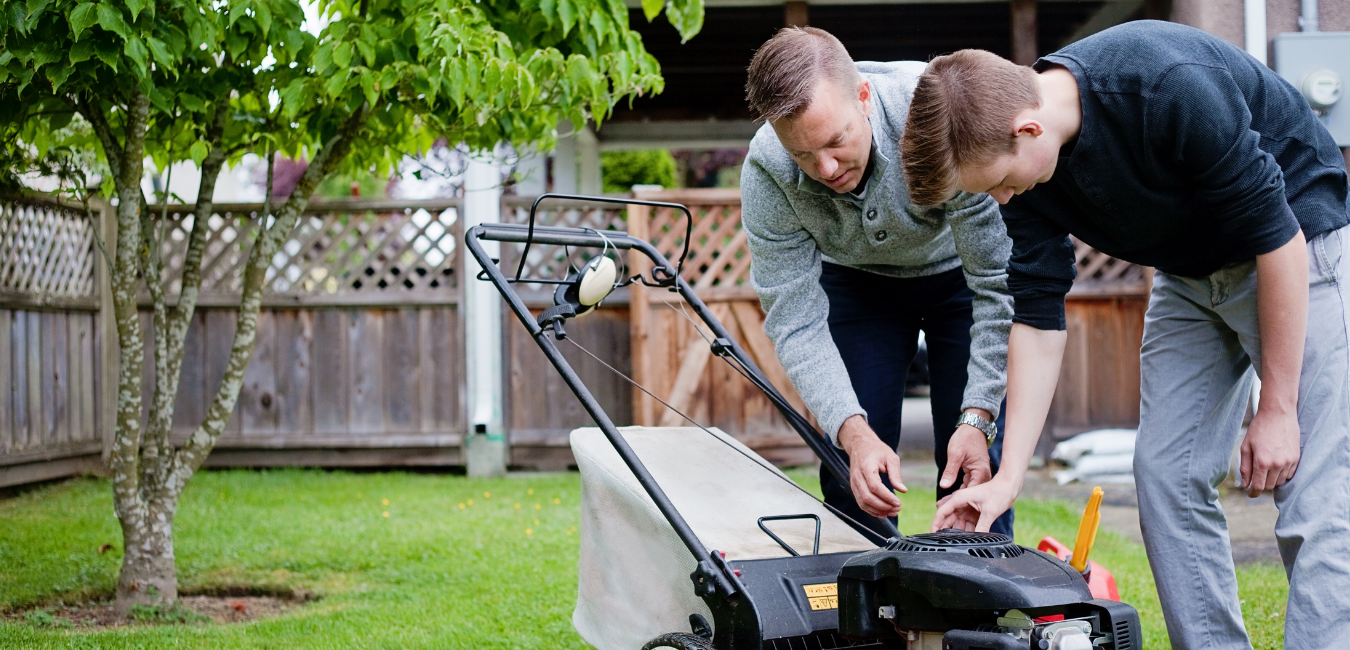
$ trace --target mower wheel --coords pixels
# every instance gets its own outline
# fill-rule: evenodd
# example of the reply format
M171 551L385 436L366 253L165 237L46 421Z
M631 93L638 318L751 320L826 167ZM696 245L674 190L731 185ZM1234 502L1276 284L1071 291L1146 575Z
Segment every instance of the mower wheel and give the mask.
M668 648L676 650L716 650L709 639L696 635L687 633L671 633L659 636L643 646L642 650L655 650L663 648Z

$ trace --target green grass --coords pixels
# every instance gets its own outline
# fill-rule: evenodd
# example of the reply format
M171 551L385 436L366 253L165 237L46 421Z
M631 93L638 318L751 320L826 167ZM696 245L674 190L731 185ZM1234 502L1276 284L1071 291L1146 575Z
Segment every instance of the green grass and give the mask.
M102 631L45 626L35 616L19 622L0 622L1 648L586 648L569 623L576 590L580 485L577 474L531 474L491 480L439 475L284 470L203 472L189 483L177 521L177 557L183 591L240 585L306 589L323 598L274 619L234 625L146 625ZM0 502L0 610L110 594L117 575L120 542L107 481L80 478ZM1124 599L1140 609L1149 649L1168 646L1143 548L1104 531L1092 556L1115 573ZM1281 568L1257 565L1239 571L1245 614L1257 648L1280 648L1286 587ZM1023 501L1018 504L1018 542L1032 546L1048 533L1070 542L1078 523L1074 504ZM933 511L931 490L914 489L905 499L899 527L906 532L926 531ZM812 486L814 471L793 471L794 478ZM116 547L101 556L96 550L107 542Z

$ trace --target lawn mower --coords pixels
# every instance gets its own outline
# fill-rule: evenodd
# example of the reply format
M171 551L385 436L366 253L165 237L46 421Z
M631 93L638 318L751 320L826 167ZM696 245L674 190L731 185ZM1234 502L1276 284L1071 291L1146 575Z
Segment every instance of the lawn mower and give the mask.
M527 224L483 224L468 229L464 242L483 270L477 278L491 282L597 425L572 432L571 443L583 481L578 603L572 621L584 639L601 650L825 650L837 648L931 650L1137 650L1143 644L1136 611L1112 596L1114 584L1106 570L1087 562L1082 533L1074 567L1063 561L1070 551L1048 538L1039 551L1017 545L1006 535L949 530L905 536L887 519L880 520L888 539L823 503L732 436L692 421L688 427L617 427L563 356L558 344L567 342L604 363L567 336L567 322L591 312L617 286L676 294L693 314L689 321L705 335L712 352L761 390L842 485L849 485L847 464L826 437L795 410L680 275L691 244L692 216L683 204L546 193L533 202ZM687 219L682 255L674 265L650 243L618 231L536 226L536 211L544 201L634 205L680 210ZM533 244L599 251L561 278L521 277ZM524 245L519 266L511 276L484 251L483 240ZM552 306L533 314L514 286L525 282L555 286ZM620 271L614 259L634 250L653 263L647 277ZM650 392L612 367L639 390Z

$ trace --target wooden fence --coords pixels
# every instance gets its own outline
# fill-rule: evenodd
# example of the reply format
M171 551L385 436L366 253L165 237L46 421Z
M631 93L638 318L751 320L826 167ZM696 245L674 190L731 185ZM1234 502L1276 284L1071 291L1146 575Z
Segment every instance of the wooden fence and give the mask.
M108 303L106 273L98 261L96 238L98 214L88 215L82 210L42 200L0 202L0 486L32 482L101 468L103 441L110 433L111 400L100 377L109 367L105 343L109 321L100 317L100 306Z
M459 309L464 278L459 200L314 203L271 262L255 352L234 414L208 462L212 466L326 465L461 465L466 421L462 314ZM95 469L110 437L116 359L107 283L93 234L99 227L107 239L111 220L42 201L9 201L0 212L0 487ZM569 324L570 339L600 360L567 343L561 349L616 424L678 424L681 419L615 373L626 374L700 423L723 428L778 463L808 462L810 453L762 394L710 351L681 300L669 292L627 287L614 293L599 310ZM1145 270L1079 247L1080 278L1069 298L1069 350L1047 428L1053 438L1098 426L1132 426L1138 418L1138 350L1149 277ZM750 260L735 189L648 193L644 198L688 203L696 218L684 275L731 333L794 404L802 406L763 331L763 314L748 280ZM208 219L202 296L188 334L173 431L181 440L200 422L218 386L233 335L242 266L257 225L258 205L221 204ZM513 467L561 469L572 464L566 433L591 421L514 317L505 315L503 343L505 413ZM538 223L630 231L674 259L684 245L683 214L667 210L584 203L545 204ZM164 240L164 288L173 301L192 218L190 207L170 205ZM527 277L559 277L589 253L535 245L525 266ZM511 197L503 201L503 221L524 222L531 200ZM551 286L522 286L527 303L539 310L551 305ZM522 247L502 245L502 264L514 270ZM154 381L148 346L142 386L149 396ZM645 260L629 255L632 272L649 272ZM146 299L141 317L148 331L150 318Z
M442 465L462 463L461 444L465 430L463 333L459 312L463 268L459 248L459 201L313 203L271 262L253 359L246 372L237 407L207 464L212 466L309 465ZM188 333L174 421L175 435L186 437L201 421L216 393L234 334L242 270L262 206L224 204L208 220L200 304ZM171 205L164 243L164 284L171 301L176 296L192 207ZM148 347L143 383L147 396L154 385L153 369ZM149 329L150 312L142 311L143 323Z

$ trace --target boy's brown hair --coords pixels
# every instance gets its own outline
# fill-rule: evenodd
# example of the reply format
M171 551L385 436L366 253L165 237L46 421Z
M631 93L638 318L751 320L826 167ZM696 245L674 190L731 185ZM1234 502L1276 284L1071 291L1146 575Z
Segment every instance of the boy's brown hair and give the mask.
M828 79L846 89L856 87L861 78L853 61L840 41L826 31L812 27L789 27L780 30L757 50L749 65L746 98L756 119L768 121L797 117L810 106L818 79Z
M1024 109L1040 107L1040 98L1035 73L1030 67L1020 66L987 51L967 49L933 59L919 80L911 104L901 145L901 156L911 202L920 205L934 205L944 202L956 194L960 169L966 166L988 164L999 156L1015 151L1016 141L1011 128L1016 115Z

